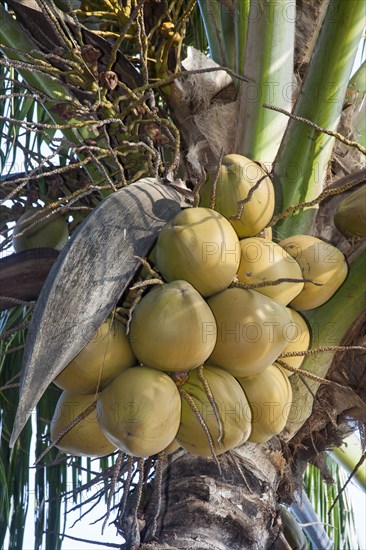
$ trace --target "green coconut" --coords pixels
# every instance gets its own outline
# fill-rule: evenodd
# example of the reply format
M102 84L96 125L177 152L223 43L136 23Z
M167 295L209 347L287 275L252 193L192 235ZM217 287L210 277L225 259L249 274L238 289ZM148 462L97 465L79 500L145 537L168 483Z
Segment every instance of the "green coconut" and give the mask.
M115 451L116 447L106 438L100 429L97 420L97 414L95 408L91 413L78 423L66 433L56 445L59 449L69 454L79 456L95 456L100 457L105 456ZM61 395L57 403L50 426L51 441L55 442L64 429L95 401L98 395L77 395L64 391Z
M217 328L217 341L208 363L224 368L234 376L251 376L260 372L270 365L282 352L295 331L290 314L284 305L256 291L239 288L230 288L210 298L208 302L216 320Z
M362 185L361 187L351 193L340 202L334 215L334 222L337 228L344 236L361 238L366 236L366 185Z
M252 442L262 443L279 434L285 427L288 417L292 400L292 390L288 378L281 369L274 365L270 365L267 369L256 375L251 377L241 378L237 378L248 400L252 414L252 428L250 436L248 440Z
M198 369L189 372L189 376L182 388L191 397L210 433L212 440L215 454L219 455L242 444L248 439L251 429L251 414L245 394L236 380L227 372L222 369L209 365L205 365L202 370L215 402L222 426L222 436L221 443L218 442L219 434L219 425L214 410L205 390L204 384L200 379ZM182 396L182 412L180 425L176 440L182 447L193 454L201 456L211 456L211 449L209 440L196 414L186 399Z
M224 157L220 168L218 181L216 185L215 204L214 208L229 220L240 238L257 235L267 226L273 215L274 207L274 190L272 182L262 167L252 160L238 154L231 154ZM215 173L211 173L200 191L200 206L209 207L211 203ZM238 214L238 202L247 199L250 192L252 193L248 201L244 203L240 219L236 220L230 219ZM258 184L254 192L250 191Z
M240 253L239 242L235 232L228 221L220 214L208 208L188 208L178 213L176 217L163 228L159 234L155 254L156 262L159 270L167 281L184 280L188 282L203 296L210 296L228 287L234 278L240 261Z
M301 269L303 277L321 285L317 286L310 282L306 282L301 292L290 302L290 306L296 309L303 310L309 310L317 307L323 304L329 300L343 283L348 273L348 267L344 256L340 250L328 243L318 238L308 235L297 235L287 238L279 243L281 247L294 257Z
M130 340L133 352L140 362L148 366L168 372L185 371L199 366L209 357L216 343L216 323L210 308L198 292L187 281L173 281L173 282L156 287L144 296L133 312L130 335Z
M30 249L41 248L53 248L59 250L66 244L69 234L68 225L64 217L60 213L52 214L48 219L42 219L50 213L44 208L38 207L32 207L23 214L18 220L13 230L12 239L12 243L15 251L19 252ZM33 216L33 219L28 219Z
M89 394L101 390L107 385L119 374L124 370L136 364L136 359L133 354L126 332L125 326L119 320L106 320L100 327L94 336L81 351L56 378L54 382L57 386L72 393L81 394Z
M238 280L243 283L252 284L274 281L284 278L288 278L297 280L302 278L302 272L299 265L294 258L281 247L275 243L264 238L253 237L240 240L241 258L237 274ZM304 283L287 282L283 282L275 286L266 286L262 288L256 288L257 291L286 305L298 295L303 288Z
M147 457L161 452L172 442L176 435L179 427L181 411L180 395L174 382L168 375L160 371L143 366L139 366L125 370L106 387L101 393L97 403L98 420L101 429L107 438L117 447L130 455L140 457Z
M304 318L296 311L290 308L287 308L291 316L295 328L295 332L289 340L282 353L299 352L307 351L309 349L310 341L310 333L309 328ZM304 360L305 356L289 357L283 358L283 361L293 368L299 369ZM284 369L285 374L289 377L294 372Z

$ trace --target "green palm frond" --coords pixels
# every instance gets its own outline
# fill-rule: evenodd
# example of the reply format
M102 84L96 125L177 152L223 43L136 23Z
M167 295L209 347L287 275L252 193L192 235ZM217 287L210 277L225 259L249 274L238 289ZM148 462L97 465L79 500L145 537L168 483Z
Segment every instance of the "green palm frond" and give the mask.
M319 469L313 465L309 464L304 476L304 488L311 501L315 511L323 525L330 539L334 541L334 550L362 550L362 541L358 540L355 527L355 521L349 491L346 489L340 496L329 515L329 511L337 496L346 482L348 477L344 470L339 466L337 462L328 455L326 455L325 462L331 476L335 484L326 484Z
M99 460L82 459L77 457L71 460L54 448L49 451L39 465L34 465L35 460L50 446L49 423L61 391L54 384L48 388L13 449L9 449L8 443L14 420L18 398L18 386L20 368L22 361L22 349L10 351L24 345L26 330L18 330L0 342L0 487L0 547L4 547L4 541L9 540L9 550L20 550L25 542L29 546L29 541L25 539L24 529L31 498L34 494L35 507L34 512L34 530L35 534L34 549L49 548L57 550L61 549L66 518L64 514L66 499L71 499L84 513L84 490L93 486L94 471L107 471L113 463L113 457L105 457ZM4 312L0 315L0 331L2 335L29 319L29 312L21 306ZM107 498L107 481L103 478L96 480L105 503Z
M0 65L0 80L1 84L0 91L3 108L1 113L4 118L0 119L0 148L2 152L0 167L0 173L5 176L15 171L20 172L28 172L44 160L44 147L50 148L55 131L51 129L46 132L28 132L21 128L16 121L37 122L44 124L52 124L52 120L47 111L38 104L25 81L16 75L15 71Z

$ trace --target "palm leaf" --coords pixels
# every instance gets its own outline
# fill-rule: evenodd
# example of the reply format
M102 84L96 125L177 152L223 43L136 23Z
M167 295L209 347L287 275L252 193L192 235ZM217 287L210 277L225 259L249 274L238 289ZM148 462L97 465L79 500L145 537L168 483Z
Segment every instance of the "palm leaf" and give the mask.
M362 542L358 541L355 529L355 524L351 501L349 493L346 489L340 496L339 500L335 505L329 516L329 510L347 480L347 475L337 462L327 455L325 461L330 474L334 481L334 484L326 484L322 478L320 471L314 465L308 465L304 478L304 488L310 499L315 511L323 525L328 535L333 542L336 550L345 548L363 550Z

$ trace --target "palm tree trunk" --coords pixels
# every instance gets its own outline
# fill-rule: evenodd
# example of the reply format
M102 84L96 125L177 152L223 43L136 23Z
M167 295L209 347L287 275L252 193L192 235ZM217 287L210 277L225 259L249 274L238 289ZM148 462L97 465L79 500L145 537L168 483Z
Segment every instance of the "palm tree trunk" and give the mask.
M221 474L214 459L198 457L179 451L170 458L164 470L161 492L157 491L147 507L145 516L146 526L141 533L141 539L148 544L142 544L141 550L176 548L184 549L251 550L263 550L269 547L278 535L277 514L277 491L284 463L278 441L274 439L270 444L260 446L248 443L232 452L218 458ZM160 506L161 511L157 519L155 538L152 534L155 516Z

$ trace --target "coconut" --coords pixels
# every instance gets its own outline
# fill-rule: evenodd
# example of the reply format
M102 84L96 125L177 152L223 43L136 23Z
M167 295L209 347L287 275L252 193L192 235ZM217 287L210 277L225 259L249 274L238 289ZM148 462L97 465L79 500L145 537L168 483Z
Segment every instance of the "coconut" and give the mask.
M309 349L310 341L310 332L307 324L304 318L297 312L290 308L287 309L291 316L295 328L295 332L288 342L288 343L282 353L297 352L307 351ZM287 357L282 360L291 367L299 369L304 360L305 356L301 356L297 357ZM285 369L283 370L288 377L294 373Z
M262 167L252 160L238 154L231 154L224 157L220 168L218 180L216 184L215 203L215 209L229 220L239 237L255 236L265 228L271 219L274 211L274 190L272 182ZM210 174L200 193L200 206L207 206L211 204L215 174ZM236 220L230 219L238 214L238 203L248 198L250 192L252 193L248 201L244 203L240 219ZM254 185L258 187L252 192Z
M59 250L66 244L69 234L68 225L64 217L58 213L54 214L46 219L42 219L50 213L46 209L38 207L32 207L23 214L18 220L13 230L12 239L12 243L15 251L19 252L30 249L39 248L53 248ZM28 223L25 221L34 216ZM34 224L30 229L27 228Z
M120 321L116 320L106 320L100 327L95 335L86 345L82 350L56 378L54 382L57 386L72 393L81 394L90 394L102 389L124 370L136 364L136 359L133 354L124 326Z
M215 319L208 305L192 285L185 281L173 281L173 282L156 287L145 295L134 310L131 323L130 340L133 352L142 363L150 367L170 372L183 371L191 369L200 365L209 357L216 343L216 326Z
M337 228L344 236L361 238L366 236L366 185L362 185L361 187L351 193L339 203L339 204L334 215L334 222Z
M204 385L199 376L198 368L189 372L188 381L181 387L191 397L210 433L216 455L221 454L242 444L248 439L251 428L251 412L246 398L242 389L234 377L222 369L209 365L205 365L202 370L213 397L222 424L222 436L221 443L218 442L219 434L219 425L214 410L205 390ZM176 440L182 447L193 454L201 456L211 456L211 450L208 438L197 416L186 399L182 396L182 412L180 425Z
M187 280L203 296L210 296L228 287L234 278L240 261L240 253L239 242L235 232L228 221L220 214L208 208L189 208L178 213L176 217L163 228L159 234L155 252L156 262L159 270L167 281L180 280Z
M215 317L217 326L217 339L215 347L207 362L223 368L235 376L251 376L260 372L270 365L282 352L295 331L290 314L285 306L256 291L239 288L230 288L210 298L208 302Z
M273 242L262 238L254 237L240 240L241 258L237 274L238 280L243 283L249 284L253 284L271 281L275 281L282 278L298 279L302 279L302 272L296 260L281 247ZM283 282L275 286L266 286L262 288L256 288L257 291L286 305L298 295L303 288L304 283Z
M252 414L252 430L248 440L252 442L262 443L281 432L285 426L288 418L292 397L292 390L288 379L281 369L274 365L270 365L266 370L252 377L241 378L237 378L248 400Z
M306 235L297 235L287 238L279 243L298 263L302 271L303 277L321 285L317 286L310 282L306 282L303 289L290 303L291 307L301 310L307 310L315 308L323 304L329 300L343 283L347 275L348 270L345 258L341 251L330 244L312 236Z
M104 436L99 427L97 420L97 414L95 408L91 413L78 423L66 433L56 445L59 449L69 454L79 456L95 456L100 457L105 456L115 451L116 447ZM57 403L50 426L51 441L55 442L60 433L74 420L94 402L99 395L77 395L63 391Z
M110 384L102 391L97 403L98 419L101 429L107 438L120 449L133 456L144 457L156 454L164 450L173 441L179 428L181 409L180 395L174 382L167 374L144 366L138 366L124 371Z

